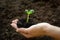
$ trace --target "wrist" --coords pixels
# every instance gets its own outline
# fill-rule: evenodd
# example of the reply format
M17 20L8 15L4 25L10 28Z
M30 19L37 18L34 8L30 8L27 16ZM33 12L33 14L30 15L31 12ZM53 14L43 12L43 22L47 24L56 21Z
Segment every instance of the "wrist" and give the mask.
M45 29L47 37L48 36L50 36L56 39L60 39L60 28L52 25L49 26L51 27L48 27Z

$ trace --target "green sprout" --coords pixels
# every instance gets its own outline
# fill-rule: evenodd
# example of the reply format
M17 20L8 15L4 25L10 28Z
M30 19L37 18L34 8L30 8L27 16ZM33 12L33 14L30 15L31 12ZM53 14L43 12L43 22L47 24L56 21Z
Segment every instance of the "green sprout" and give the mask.
M27 15L27 19L26 21L28 24L29 20L29 16L34 13L34 10L25 10L25 11Z

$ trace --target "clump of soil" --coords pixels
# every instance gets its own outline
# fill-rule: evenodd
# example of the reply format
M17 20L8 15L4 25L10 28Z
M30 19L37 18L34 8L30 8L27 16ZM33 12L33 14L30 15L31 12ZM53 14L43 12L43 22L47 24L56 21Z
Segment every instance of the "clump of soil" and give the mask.
M19 28L22 27L26 28L30 27L30 26L35 24L33 20L31 19L30 18L28 23L26 22L26 18L22 19L19 19L18 23L17 21L17 25Z

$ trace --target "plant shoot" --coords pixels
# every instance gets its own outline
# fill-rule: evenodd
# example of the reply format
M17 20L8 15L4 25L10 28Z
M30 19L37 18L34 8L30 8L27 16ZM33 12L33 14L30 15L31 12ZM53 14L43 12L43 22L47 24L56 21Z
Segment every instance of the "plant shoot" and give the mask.
M25 10L25 11L27 15L26 23L27 22L28 24L29 20L29 16L34 13L34 10Z

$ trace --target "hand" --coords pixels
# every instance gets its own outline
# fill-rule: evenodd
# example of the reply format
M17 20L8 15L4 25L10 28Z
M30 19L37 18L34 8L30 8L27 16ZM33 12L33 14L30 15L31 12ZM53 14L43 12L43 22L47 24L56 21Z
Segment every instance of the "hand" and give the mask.
M33 25L28 28L21 28L16 31L20 33L23 35L27 38L35 37L47 35L47 32L46 32L48 28L50 28L51 25L47 23L40 23Z
M34 37L43 36L47 33L45 33L45 28L49 27L46 25L50 25L47 23L39 23L35 25L33 25L28 28L19 28L17 27L17 23L18 19L16 19L12 21L11 26L16 29L16 32L18 32L28 38Z
M17 30L15 31L21 34L27 38L35 37L47 35L48 36L54 37L56 40L60 40L60 27L58 27L51 25L48 23L40 23L33 25L28 28L19 28L17 27L17 23L18 19L16 19L12 21L11 26Z

